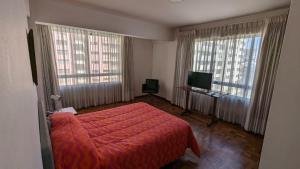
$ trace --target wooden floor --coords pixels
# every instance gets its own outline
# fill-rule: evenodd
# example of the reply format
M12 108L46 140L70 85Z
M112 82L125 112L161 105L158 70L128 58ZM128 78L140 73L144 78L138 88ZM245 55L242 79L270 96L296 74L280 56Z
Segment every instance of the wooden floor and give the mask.
M209 128L205 125L209 122L209 117L201 115L195 112L186 116L181 116L179 115L182 110L176 106L172 105L167 101L158 97L152 96L137 97L133 102L146 102L160 109L177 116L189 122L193 129L193 131L200 146L201 152L201 157L198 158L188 149L184 156L168 165L162 168L165 169L257 169L258 167L263 139L262 136L258 136L245 132L238 126L224 122L220 122ZM106 109L130 103L118 103L104 106L80 110L79 113L86 113Z

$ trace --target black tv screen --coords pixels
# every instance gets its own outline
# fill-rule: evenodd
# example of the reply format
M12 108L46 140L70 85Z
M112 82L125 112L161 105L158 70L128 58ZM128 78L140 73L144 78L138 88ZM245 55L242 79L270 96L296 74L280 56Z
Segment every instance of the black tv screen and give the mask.
M38 85L37 73L36 62L35 55L34 42L34 38L33 31L31 28L27 35L27 37L28 47L30 60L32 73L33 82L37 85Z
M211 90L212 80L212 73L196 72L194 72L190 71L188 75L188 85L192 87L200 88L202 89Z

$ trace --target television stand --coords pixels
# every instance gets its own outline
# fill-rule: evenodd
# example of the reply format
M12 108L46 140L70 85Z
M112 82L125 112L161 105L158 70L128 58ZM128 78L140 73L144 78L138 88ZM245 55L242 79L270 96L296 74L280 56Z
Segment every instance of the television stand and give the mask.
M191 91L192 92L201 94L206 95L213 98L213 107L212 111L210 111L211 120L210 121L207 125L209 127L210 127L218 121L217 117L216 116L216 111L218 99L224 96L229 94L227 93L225 93L214 91L203 90L196 88L188 86L180 86L182 87L178 87L186 92L185 101L185 106L184 110L181 114L182 116L185 115L189 113L188 107L190 95Z

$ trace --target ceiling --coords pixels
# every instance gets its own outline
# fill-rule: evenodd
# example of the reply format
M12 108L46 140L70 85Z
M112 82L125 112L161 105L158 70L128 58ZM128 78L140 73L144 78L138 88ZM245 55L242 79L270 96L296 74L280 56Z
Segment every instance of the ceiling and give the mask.
M86 5L92 6L102 10L120 15L123 15L131 17L145 20L163 24L167 26L174 27L199 23L233 17L241 16L249 14L254 13L270 10L282 7L286 7L290 4L290 0L184 0L178 3L171 3L170 0L67 0L70 1L75 1L80 3Z

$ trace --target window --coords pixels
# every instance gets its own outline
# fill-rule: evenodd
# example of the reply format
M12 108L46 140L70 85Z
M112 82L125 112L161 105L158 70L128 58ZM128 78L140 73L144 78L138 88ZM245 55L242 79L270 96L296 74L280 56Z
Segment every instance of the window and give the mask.
M64 28L66 29L54 28L53 27L52 31L55 53L55 57L58 75L59 83L60 86L73 85L82 85L106 83L120 83L122 78L121 77L121 47L122 37L118 35L94 31L93 32L77 29L79 30Z
M198 39L195 41L195 45L193 61L193 71L210 72L214 73L213 80L212 90L221 91L226 92L232 95L241 97L250 98L251 94L254 77L256 66L256 62L258 58L260 50L261 44L261 37L256 34L251 34L245 35L226 37L222 37L209 39Z
M100 71L96 69L95 69L91 72L94 74L98 74Z
M97 51L91 51L91 54L94 55L98 55L100 53Z
M95 47L99 45L100 44L96 41L90 41L90 45L95 46Z
M75 50L83 51L82 50L84 49L84 45L81 43L81 44L77 42L77 44L76 42L73 46Z
M119 44L111 43L102 44L105 46L103 47L110 48L117 48Z
M81 64L81 65L85 64L84 60L78 60L80 59L76 60L76 64L78 65Z
M65 50L58 49L57 52L58 55L67 55L69 53L67 52L69 51Z
M56 40L56 44L62 46L67 45L68 42L66 41L68 40L58 39Z
M99 64L99 61L98 60L94 60L90 62L93 64Z
M77 74L82 74L86 73L85 70L81 69L79 69L78 71L77 69Z

